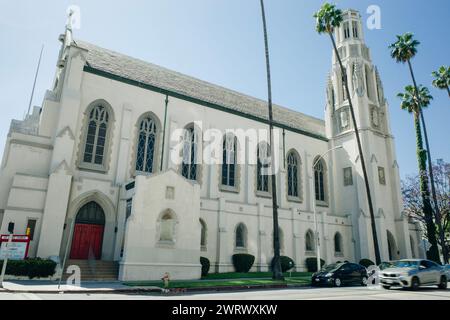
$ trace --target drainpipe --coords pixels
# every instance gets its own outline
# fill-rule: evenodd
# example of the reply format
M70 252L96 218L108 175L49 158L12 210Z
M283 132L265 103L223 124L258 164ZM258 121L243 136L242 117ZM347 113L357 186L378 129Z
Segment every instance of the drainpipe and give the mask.
M168 95L166 95L165 104L165 112L164 119L163 132L162 145L161 156L160 171L164 170L163 169L164 156L165 144L166 126L167 120L167 116L169 100Z

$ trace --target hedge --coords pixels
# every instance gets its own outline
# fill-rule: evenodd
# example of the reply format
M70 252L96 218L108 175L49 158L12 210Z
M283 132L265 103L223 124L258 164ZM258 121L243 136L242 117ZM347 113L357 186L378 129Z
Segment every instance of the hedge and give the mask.
M236 272L243 273L248 273L253 265L256 257L250 254L234 254L232 257L232 261Z
M201 274L203 278L204 277L208 275L210 268L210 263L209 259L208 259L204 257L200 257L200 262L202 266L201 270Z
M364 259L360 260L359 264L367 268L370 266L375 265L375 263L369 259Z
M317 258L315 257L311 257L306 259L306 263L307 271L310 272L317 272ZM321 266L321 268L325 265L325 261L322 259L320 260Z
M34 259L18 260L8 260L6 270L6 274L9 275L21 277L29 277L29 279L38 278L46 278L54 275L56 270L57 263L51 260L45 260L38 258ZM3 265L3 261L0 261L0 269Z
M283 273L284 273L294 268L295 266L295 262L289 257L285 256L281 256L280 259L281 268ZM273 260L272 258L271 267L273 271Z

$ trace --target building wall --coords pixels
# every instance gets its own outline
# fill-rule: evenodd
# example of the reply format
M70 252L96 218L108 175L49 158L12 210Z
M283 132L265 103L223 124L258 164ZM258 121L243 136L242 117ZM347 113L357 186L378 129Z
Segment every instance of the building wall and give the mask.
M1 231L5 233L8 221L15 221L18 230L24 230L28 216L38 219L37 236L32 246L32 255L61 257L70 249L69 234L79 209L89 201L95 201L103 208L106 217L105 232L102 248L102 260L120 260L126 237L125 204L134 195L123 187L135 179L135 158L139 118L149 112L157 118L159 128L163 128L166 96L158 92L148 90L83 71L85 62L82 49L70 46L65 69L55 90L47 92L40 115L38 131L33 134L19 133L26 123L17 123L6 144L1 170L0 197L0 213ZM305 236L308 230L314 230L313 217L312 168L315 158L341 143L344 148L325 156L327 201L317 207L321 240L321 255L328 263L347 260L352 261L373 256L368 219L360 214L366 200L353 135L343 134L328 141L286 130L284 145L282 133L278 137L280 171L277 177L280 224L282 232L282 254L294 258L298 270L304 270L305 258L315 256L314 252L305 252ZM231 255L245 251L256 256L254 270L267 270L272 256L272 199L256 194L256 165L238 165L238 192L224 191L220 186L220 166L203 164L199 176L199 207L193 217L199 216L207 225L207 246L197 253L209 258L215 272L232 271ZM386 254L385 229L392 230L401 243L409 226L401 222L398 171L394 164L395 154L391 138L363 132L371 180L377 181L377 166L385 166L387 186L377 186L373 189L384 258ZM267 129L267 124L169 96L166 134L162 171L180 172L180 167L170 161L170 152L175 146L169 142L174 131L199 120L205 129L213 128L221 130L246 128ZM81 169L79 164L83 151L83 135L86 127L87 109L95 101L106 102L112 111L107 156L107 172ZM293 148L300 157L300 173L301 196L298 201L290 201L287 196L287 173L283 160L286 153ZM248 241L245 250L235 248L235 228L240 223L246 224ZM343 187L343 167L352 166L354 185ZM334 235L338 232L342 235L343 254L334 253ZM247 146L238 150L238 158L242 153L247 161L257 151ZM156 151L157 176L162 153L160 149ZM195 245L191 240L191 250L200 250L200 243ZM159 134L157 146L162 147L162 134ZM331 121L327 118L327 132L330 133Z

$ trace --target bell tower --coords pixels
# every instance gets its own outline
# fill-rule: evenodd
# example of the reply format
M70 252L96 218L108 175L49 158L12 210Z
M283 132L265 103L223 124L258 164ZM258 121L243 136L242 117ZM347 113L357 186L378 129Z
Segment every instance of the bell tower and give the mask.
M350 111L349 98L344 88L344 77L346 75L367 169L375 216L377 233L381 257L384 261L400 258L409 258L411 254L408 220L402 215L403 207L400 188L399 170L396 159L394 142L389 123L388 105L384 95L379 73L372 60L369 48L365 44L362 20L360 15L356 10L343 10L343 21L340 27L335 30L334 34L338 51L346 73L341 71L336 55L333 50L332 67L327 83L326 124L327 136L330 140L331 147L341 146L345 148L333 152L333 167L335 177L332 188L336 190L335 211L344 214L351 214L354 230L355 258L368 258L375 262L370 218L361 165Z

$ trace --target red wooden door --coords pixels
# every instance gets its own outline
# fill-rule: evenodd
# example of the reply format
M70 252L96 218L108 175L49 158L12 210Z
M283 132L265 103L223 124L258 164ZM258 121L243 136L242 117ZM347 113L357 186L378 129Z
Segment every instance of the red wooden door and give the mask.
M104 229L104 225L79 224L75 224L74 233L72 241L72 246L70 259L86 260L90 258L101 259L101 251Z

